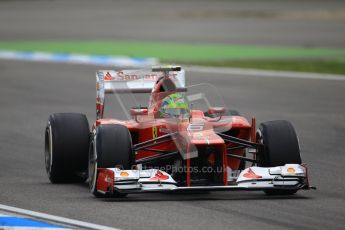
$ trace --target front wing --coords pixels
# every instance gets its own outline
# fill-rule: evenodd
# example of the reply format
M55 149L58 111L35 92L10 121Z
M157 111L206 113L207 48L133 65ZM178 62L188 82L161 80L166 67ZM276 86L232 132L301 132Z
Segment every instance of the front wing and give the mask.
M240 172L238 176L234 179L233 174L229 173L228 179L226 185L208 186L196 186L184 187L178 186L176 181L167 173L163 171L155 169L139 170L121 170L117 168L113 168L99 169L97 181L97 191L103 194L126 193L162 192L195 191L206 191L229 190L267 190L272 189L276 190L293 189L309 189L308 175L306 166L297 164L287 164L283 166L273 167L250 167Z

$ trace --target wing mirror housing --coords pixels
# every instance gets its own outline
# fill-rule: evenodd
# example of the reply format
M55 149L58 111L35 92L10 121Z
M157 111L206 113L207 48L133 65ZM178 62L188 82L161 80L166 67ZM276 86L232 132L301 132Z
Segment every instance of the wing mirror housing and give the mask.
M220 118L216 121L219 121L221 118L223 114L224 116L225 110L225 108L223 107L210 107L208 110L208 114L212 115L216 115L215 116Z
M211 107L208 109L208 113L210 114L223 115L225 112L225 108L223 107Z
M130 109L130 113L133 118L134 116L134 118L137 123L138 121L137 117L140 116L144 115L148 115L148 108L146 107L142 107L140 108L134 108Z

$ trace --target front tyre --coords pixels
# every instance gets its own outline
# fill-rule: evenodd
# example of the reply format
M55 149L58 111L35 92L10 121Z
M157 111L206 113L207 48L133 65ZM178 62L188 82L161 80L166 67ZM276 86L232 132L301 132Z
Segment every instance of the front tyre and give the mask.
M84 114L70 113L60 113L56 114L53 114L49 117L45 131L45 165L49 180L54 183L84 182L86 178L85 175L87 171L89 136L89 126L87 118Z
M282 166L286 164L301 164L300 150L297 136L294 128L289 121L281 120L272 121L261 123L258 129L257 134L257 142L264 144L264 150L258 156L258 165L264 167L269 167ZM297 189L280 190L276 190L264 190L265 193L269 195L291 195L297 192Z
M126 126L120 125L114 124L116 125L101 125L97 127L93 137L90 144L89 155L89 184L91 193L97 197L105 197L107 196L97 191L97 184L98 168L112 168L131 169L131 167L134 163L134 158L131 135ZM116 197L123 197L128 194L124 194L116 193L111 196Z

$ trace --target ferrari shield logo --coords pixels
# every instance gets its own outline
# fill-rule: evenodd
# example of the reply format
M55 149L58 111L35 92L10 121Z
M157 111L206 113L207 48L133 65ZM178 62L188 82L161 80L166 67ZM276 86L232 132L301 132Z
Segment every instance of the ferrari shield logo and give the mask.
M152 134L153 138L157 138L158 136L158 132L157 127L152 127Z

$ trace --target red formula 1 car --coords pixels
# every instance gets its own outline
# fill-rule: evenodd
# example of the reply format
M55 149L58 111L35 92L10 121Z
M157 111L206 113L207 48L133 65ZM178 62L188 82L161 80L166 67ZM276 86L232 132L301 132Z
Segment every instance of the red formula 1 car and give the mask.
M290 195L301 189L309 189L307 169L301 162L299 143L294 129L290 122L282 120L263 122L256 129L255 118L249 122L236 111L226 109L216 90L207 95L212 86L202 84L190 87L185 87L185 71L179 67L165 66L144 70L98 71L96 75L96 108L97 118L90 131L86 116L82 114L64 113L54 114L49 117L45 133L45 165L51 183L59 183L88 180L91 192L97 197L111 196L123 197L131 193L188 191L239 190L262 190L268 194L277 194ZM117 105L114 114L120 111L125 112L126 119L105 118L105 105L106 95L117 99ZM125 93L134 96L150 93L149 103L145 107L138 103L130 103L131 100L121 98ZM214 104L212 97L216 99Z

